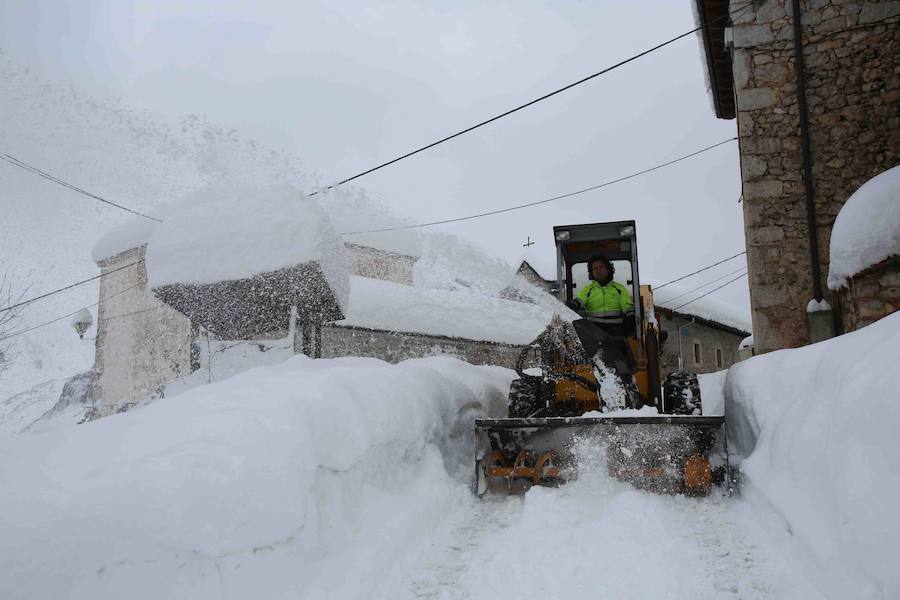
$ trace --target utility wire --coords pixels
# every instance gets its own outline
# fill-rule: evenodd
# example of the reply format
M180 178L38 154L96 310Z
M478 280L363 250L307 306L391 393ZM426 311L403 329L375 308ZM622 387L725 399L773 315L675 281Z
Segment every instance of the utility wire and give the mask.
M466 216L436 221L386 228L348 232L341 233L343 235L350 235L366 233L374 233L410 229L464 221L513 211L531 207L578 195L612 185L680 162L736 140L736 137L732 137L701 149L677 158L631 174L596 185L560 195L533 202Z
M746 271L745 267L742 266L717 278L704 283L696 287L678 295L659 301L666 303L671 303L685 296L687 296L717 282L742 271Z
M127 264L107 272L95 276L46 293L17 303L0 309L0 312L6 312L36 301L95 280L105 277L113 273L138 264L145 261L139 260L132 263Z
M352 176L342 180L325 188L320 191L327 191L376 171L484 126L589 81L601 76L684 38L701 30L704 26L698 26L677 36L585 77L525 103L452 134ZM315 190L310 196L318 194L320 190ZM729 18L729 15L723 15L722 20ZM742 8L746 10L752 2Z
M0 336L0 342L2 342L12 338L52 324L77 314L85 308L91 308L99 305L99 301L72 312L54 319L29 328L13 332L4 336ZM116 297L138 287L140 284L136 284L117 293L110 296L109 299Z
M746 250L716 262L691 273L682 276L655 287L653 291L656 291L671 284L682 280L707 270L738 257L746 254Z
M0 155L0 159L8 163L18 167L81 194L101 202L120 209L156 222L162 222L162 220L148 215L106 199L67 182L22 161L8 154L4 153Z
M682 308L700 299L709 295L738 280L747 275L747 273L744 273L715 288L677 307L678 308L670 309L674 312L676 312Z

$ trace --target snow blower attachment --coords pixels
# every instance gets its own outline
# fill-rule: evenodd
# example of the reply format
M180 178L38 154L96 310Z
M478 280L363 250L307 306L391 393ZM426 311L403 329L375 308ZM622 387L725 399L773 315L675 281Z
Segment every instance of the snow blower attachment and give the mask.
M476 463L476 490L479 495L489 491L518 492L534 485L558 485L577 476L582 448L605 452L607 469L610 475L655 492L707 495L715 482L725 480L727 458L724 447L724 416L702 416L698 378L692 373L669 373L663 385L659 351L666 338L658 336L651 288L639 284L634 221L554 227L557 248L558 292L562 301L572 300L575 284L572 268L601 253L615 264L615 271L634 292L634 323L599 324L589 318L568 322L555 316L542 334L521 352L515 369L520 377L511 383L507 418L477 419L475 426L484 443Z

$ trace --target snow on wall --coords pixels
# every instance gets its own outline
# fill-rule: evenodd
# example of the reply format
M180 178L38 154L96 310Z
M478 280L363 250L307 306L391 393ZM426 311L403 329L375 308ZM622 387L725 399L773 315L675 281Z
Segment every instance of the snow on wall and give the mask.
M362 277L351 277L351 289L349 306L345 319L335 324L383 330L428 334L521 345L529 343L544 330L555 312L547 307L457 291L422 288ZM559 303L559 313L567 314L569 310Z
M847 279L888 258L900 255L900 166L895 166L869 180L850 196L837 215L831 234L828 285L830 289L836 290L847 285Z
M0 598L287 598L362 598L412 542L425 535L468 495L473 453L472 420L479 414L497 415L505 406L505 395L513 372L497 368L474 367L451 359L425 359L390 365L374 359L310 360L299 355L280 365L260 368L118 415L77 427L0 440L0 531Z
M900 515L895 508L900 491L900 438L896 435L900 417L900 362L896 341L900 336L900 312L858 331L799 349L777 351L748 359L730 368L725 385L726 411L730 443L743 474L743 495L768 510L775 509L797 544L798 554L808 563L826 598L900 598L900 572L896 567L897 544L900 539Z
M146 261L150 287L179 283L202 284L241 279L308 262L318 262L341 305L345 305L349 291L349 282L343 258L343 247L328 217L319 205L308 199L297 189L288 185L248 187L218 185L207 187L186 197L151 234L147 244Z

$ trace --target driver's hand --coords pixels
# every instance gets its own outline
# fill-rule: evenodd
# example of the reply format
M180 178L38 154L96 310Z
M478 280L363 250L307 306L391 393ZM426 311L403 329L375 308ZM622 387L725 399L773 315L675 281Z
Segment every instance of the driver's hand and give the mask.
M579 302L575 299L571 299L566 302L566 306L568 307L574 311L578 311L581 307Z

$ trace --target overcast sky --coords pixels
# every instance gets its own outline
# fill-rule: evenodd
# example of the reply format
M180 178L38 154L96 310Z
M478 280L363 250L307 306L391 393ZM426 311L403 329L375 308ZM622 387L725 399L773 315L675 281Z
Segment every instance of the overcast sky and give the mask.
M172 117L196 113L297 158L325 183L344 178L601 69L694 27L689 0L629 2L376 2L188 2L146 1L47 2L3 0L0 4L0 45L7 59L85 96L120 99L123 105ZM358 183L390 207L415 221L447 218L538 200L613 179L734 136L735 122L715 119L705 86L697 36L691 36L616 71L465 136L361 179ZM737 144L732 143L688 161L609 188L535 208L442 227L447 231L469 238L511 263L521 257L528 236L537 243L526 251L535 258L552 256L552 225L636 218L643 274L663 281L744 250ZM749 306L745 279L722 290L716 296L742 306ZM691 280L700 285L742 265L734 261Z

